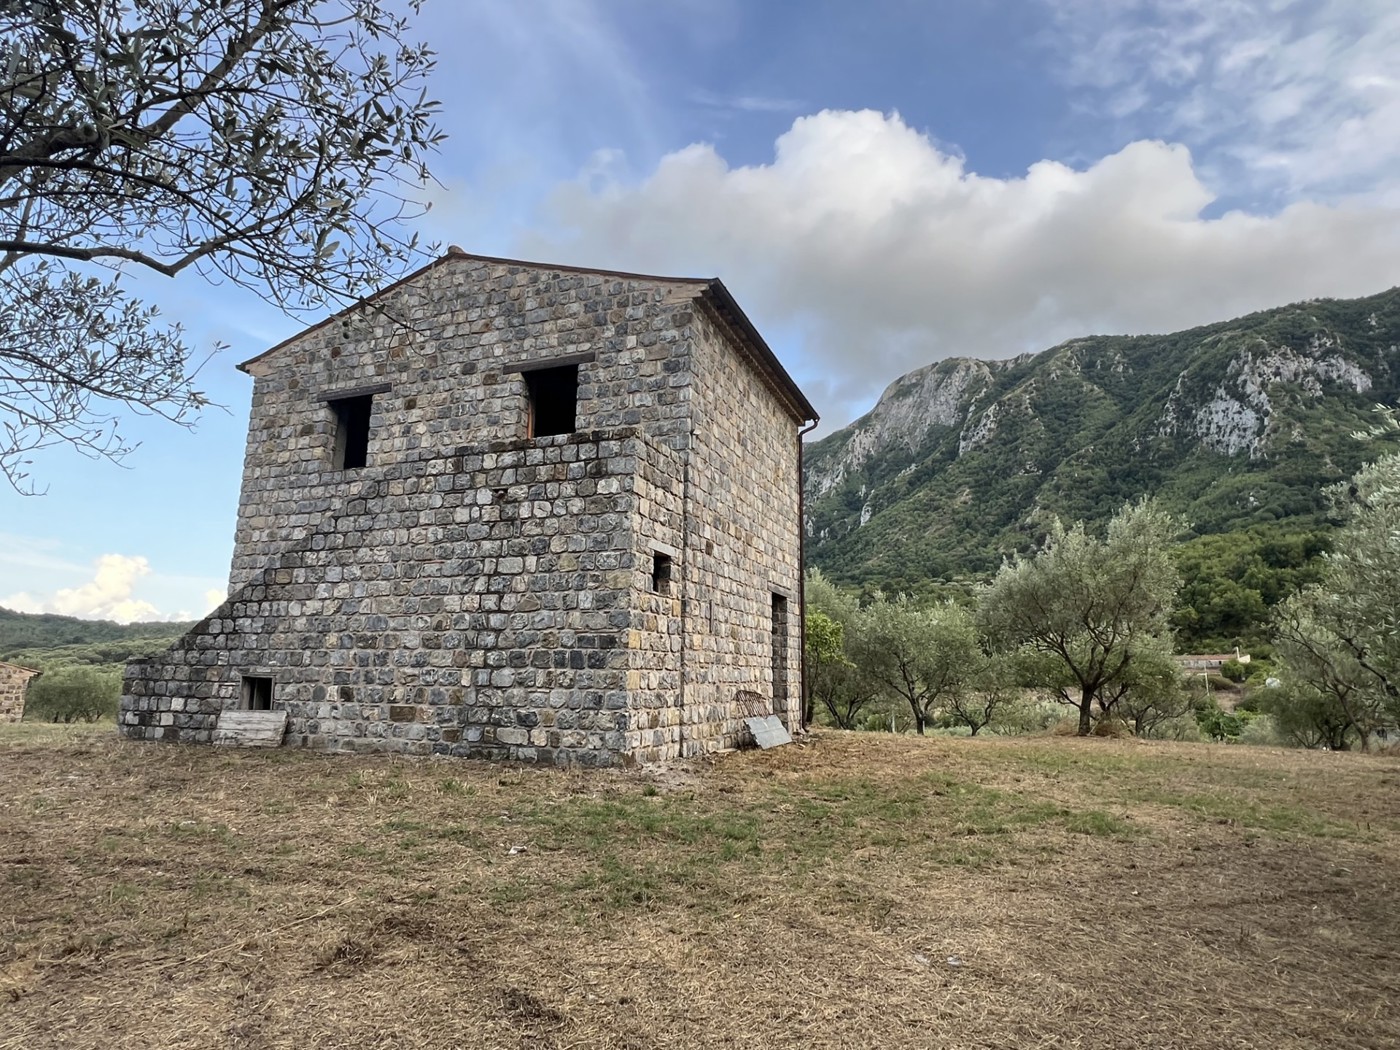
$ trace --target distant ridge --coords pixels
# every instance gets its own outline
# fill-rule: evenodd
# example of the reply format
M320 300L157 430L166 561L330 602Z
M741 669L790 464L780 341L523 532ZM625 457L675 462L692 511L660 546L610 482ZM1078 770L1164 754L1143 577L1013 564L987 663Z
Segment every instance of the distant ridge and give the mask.
M1101 524L1126 500L1151 494L1188 521L1197 536L1254 527L1326 527L1324 486L1348 476L1381 451L1350 436L1374 423L1374 404L1395 405L1400 394L1400 288L1359 300L1311 300L1165 336L1077 338L1045 351L1002 361L950 358L911 372L892 383L871 413L808 447L805 459L809 562L840 582L916 590L930 580L983 576L1033 539L1038 511Z

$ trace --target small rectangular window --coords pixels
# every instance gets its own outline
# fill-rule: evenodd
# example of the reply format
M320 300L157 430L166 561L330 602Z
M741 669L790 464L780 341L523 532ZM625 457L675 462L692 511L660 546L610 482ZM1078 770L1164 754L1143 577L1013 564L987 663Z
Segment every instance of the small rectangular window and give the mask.
M273 690L273 678L263 676L243 676L242 680L241 701L241 709L255 711L271 711Z
M672 559L670 555L654 551L651 579L651 590L656 593L667 595L671 593Z
M366 466L369 440L373 395L367 394L328 401L335 419L335 436L332 454L332 469L343 470L359 469Z
M524 373L529 400L527 436L532 438L571 433L576 430L578 378L578 364L533 370Z

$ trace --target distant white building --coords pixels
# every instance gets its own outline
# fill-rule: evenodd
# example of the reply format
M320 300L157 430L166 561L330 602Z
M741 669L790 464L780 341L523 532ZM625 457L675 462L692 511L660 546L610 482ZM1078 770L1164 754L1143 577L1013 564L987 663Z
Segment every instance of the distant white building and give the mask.
M1243 665L1248 665L1251 660L1250 654L1242 653L1237 646L1233 653L1217 654L1177 654L1174 658L1182 670L1189 671L1217 671L1226 663L1233 660Z

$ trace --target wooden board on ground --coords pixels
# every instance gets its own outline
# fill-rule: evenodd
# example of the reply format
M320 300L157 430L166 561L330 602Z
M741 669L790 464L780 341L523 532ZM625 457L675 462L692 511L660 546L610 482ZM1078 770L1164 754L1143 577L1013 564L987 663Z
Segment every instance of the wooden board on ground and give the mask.
M213 735L213 743L217 745L244 747L281 747L286 729L287 715L286 711L252 711L233 710L222 712Z

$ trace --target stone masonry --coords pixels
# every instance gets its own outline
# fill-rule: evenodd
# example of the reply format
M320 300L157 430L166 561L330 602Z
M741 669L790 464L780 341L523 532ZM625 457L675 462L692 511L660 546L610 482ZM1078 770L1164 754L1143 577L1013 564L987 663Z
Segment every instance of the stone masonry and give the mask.
M10 663L0 662L0 724L18 722L22 720L28 686L31 679L39 675L39 671Z
M239 366L255 378L229 599L161 656L127 666L118 728L129 738L208 743L224 710L254 707L288 712L288 744L329 750L384 750L599 765L697 755L743 742L745 715L773 712L795 730L800 720L801 612L798 431L817 416L719 281L657 278L474 257L455 250L376 296Z

